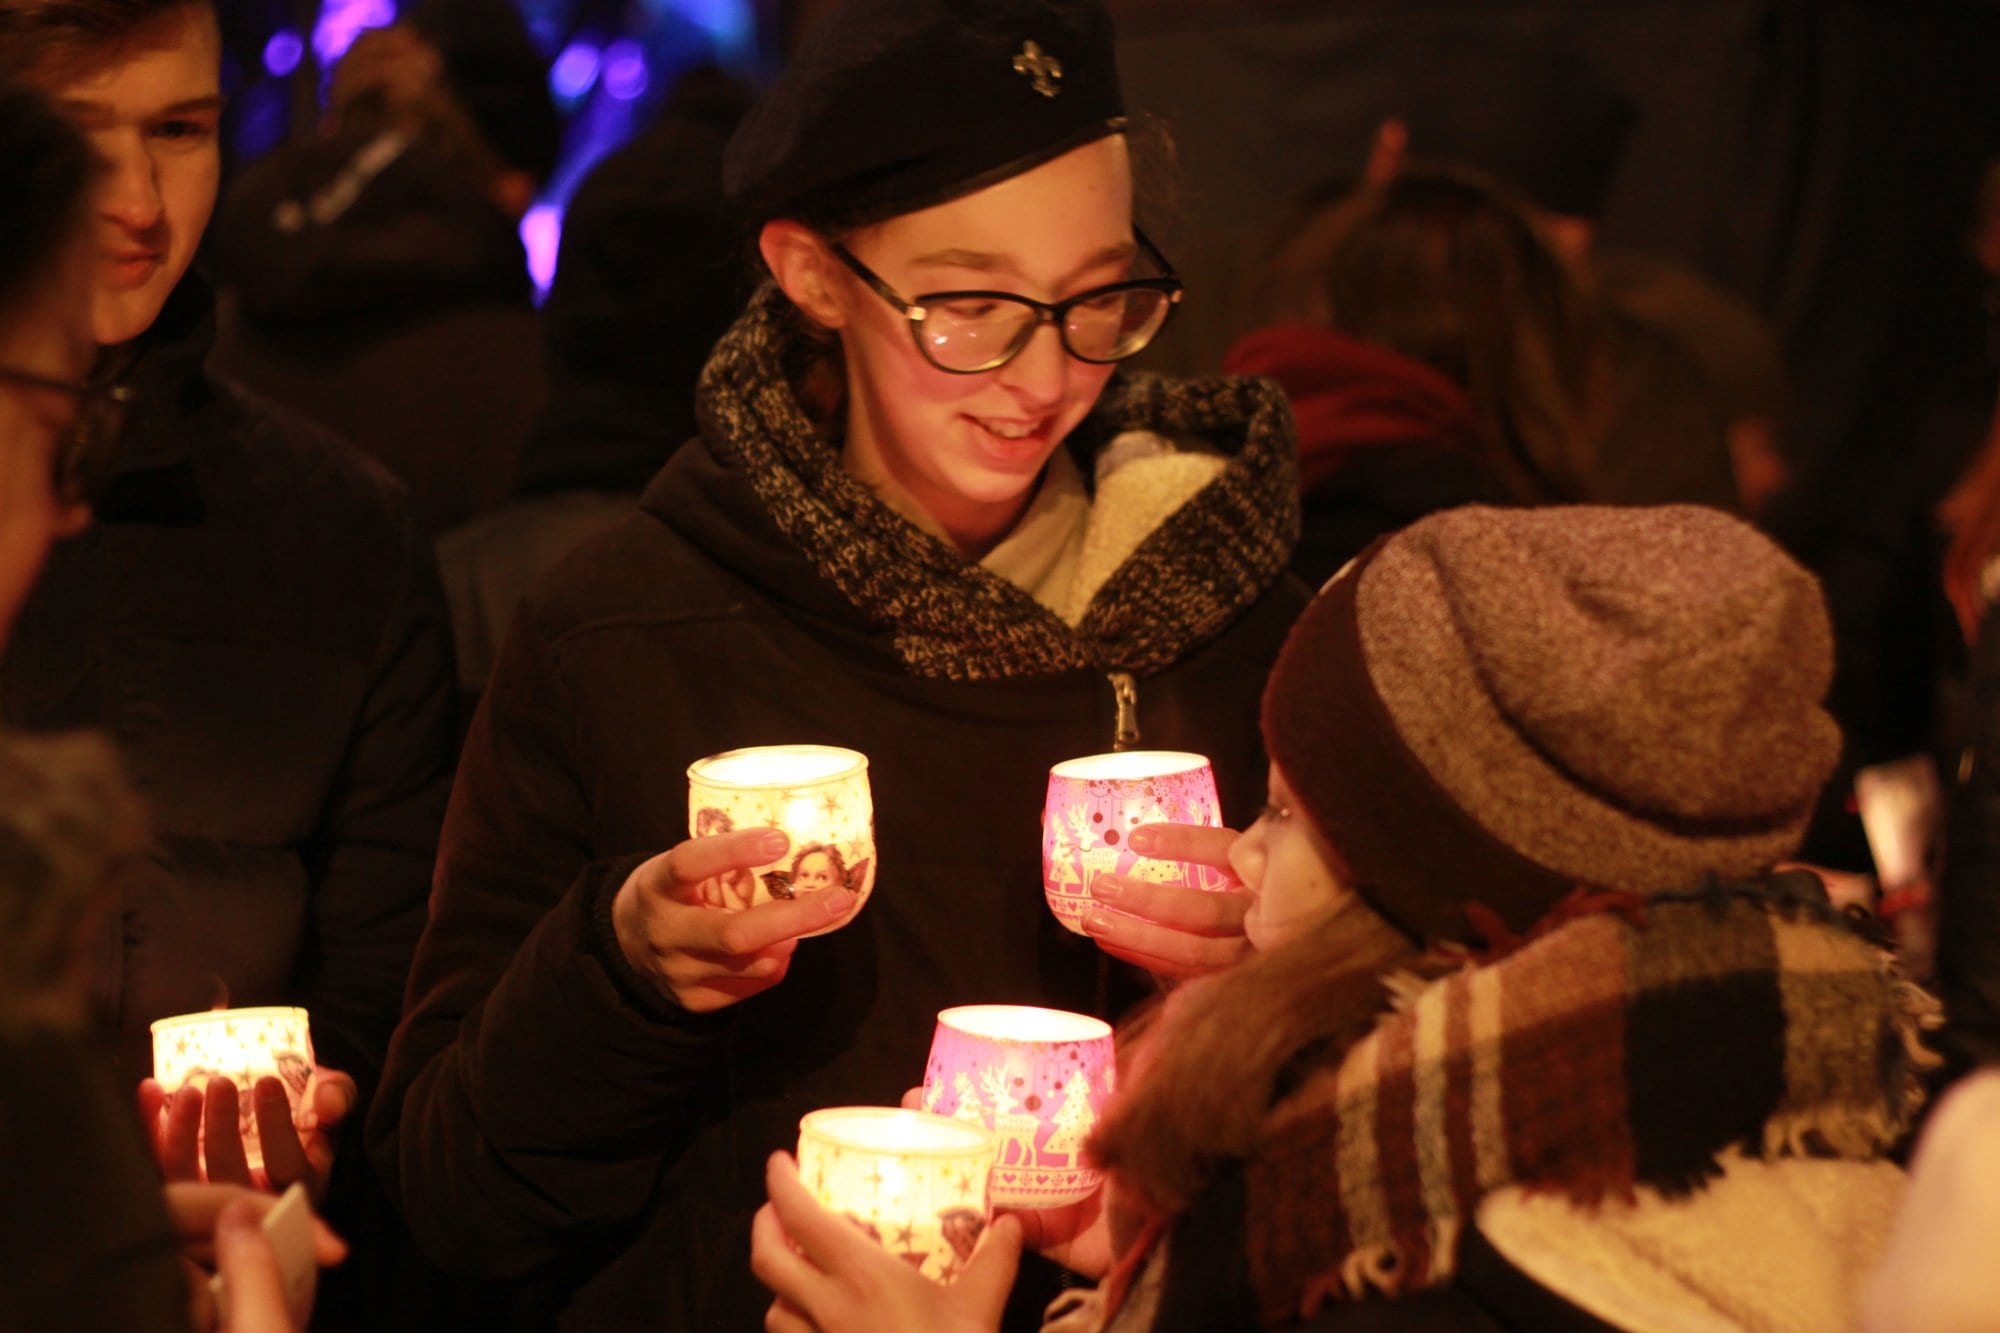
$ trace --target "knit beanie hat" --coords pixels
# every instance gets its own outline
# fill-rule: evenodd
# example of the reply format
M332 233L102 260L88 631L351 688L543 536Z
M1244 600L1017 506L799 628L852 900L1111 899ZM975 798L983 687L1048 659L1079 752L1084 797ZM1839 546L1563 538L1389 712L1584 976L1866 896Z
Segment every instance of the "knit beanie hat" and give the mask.
M1458 509L1434 515L1378 543L1329 582L1292 631L1263 695L1265 747L1303 812L1351 872L1354 888L1385 918L1416 940L1463 938L1472 902L1523 931L1578 886L1646 892L1759 873L1795 849L1841 745L1837 727L1820 705L1831 678L1831 632L1817 582L1762 535L1721 511L1674 505L1655 508Z

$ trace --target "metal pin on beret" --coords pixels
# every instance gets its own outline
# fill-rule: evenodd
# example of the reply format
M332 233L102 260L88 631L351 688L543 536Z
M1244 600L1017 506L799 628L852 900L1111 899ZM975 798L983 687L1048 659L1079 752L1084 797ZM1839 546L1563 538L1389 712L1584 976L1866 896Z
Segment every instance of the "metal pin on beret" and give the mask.
M724 187L731 202L753 222L790 216L827 227L852 227L936 205L1008 178L1125 127L1110 17L1096 0L845 0L813 29L787 67L738 128L724 159Z

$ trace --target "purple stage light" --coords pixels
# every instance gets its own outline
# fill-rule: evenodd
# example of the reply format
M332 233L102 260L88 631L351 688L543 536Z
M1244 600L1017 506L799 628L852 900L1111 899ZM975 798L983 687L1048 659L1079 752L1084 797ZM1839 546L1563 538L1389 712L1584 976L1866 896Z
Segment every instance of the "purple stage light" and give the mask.
M528 271L535 288L537 303L545 295L555 276L565 208L554 202L541 202L530 208L519 223L519 234L527 257Z
M613 99L624 101L636 100L645 94L650 84L650 76L641 46L632 40L620 40L606 49L604 54L602 74L605 91Z
M325 0L313 33L313 49L322 67L330 71L363 30L393 24L397 17L397 0Z
M595 82L600 70L601 61L599 49L587 42L578 41L570 44L557 57L550 68L550 87L553 94L563 101L574 101L587 93Z
M291 75L296 69L304 55L304 41L298 32L288 29L280 29L271 36L264 49L263 60L266 69L272 76L281 78Z

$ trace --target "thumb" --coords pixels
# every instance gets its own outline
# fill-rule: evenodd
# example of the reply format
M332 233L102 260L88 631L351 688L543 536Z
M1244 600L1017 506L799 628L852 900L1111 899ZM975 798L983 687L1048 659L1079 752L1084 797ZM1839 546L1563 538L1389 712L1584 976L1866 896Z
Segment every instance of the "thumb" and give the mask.
M1006 1305L1017 1272L1024 1236L1019 1219L1010 1215L1003 1215L986 1229L965 1269L952 1283L953 1302L970 1311L990 1315L996 1325Z

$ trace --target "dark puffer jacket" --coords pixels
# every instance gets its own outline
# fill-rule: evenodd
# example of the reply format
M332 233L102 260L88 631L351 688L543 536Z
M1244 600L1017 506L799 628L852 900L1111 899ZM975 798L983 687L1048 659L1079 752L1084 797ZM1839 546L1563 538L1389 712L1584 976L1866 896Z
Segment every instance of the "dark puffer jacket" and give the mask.
M1078 629L892 513L839 467L835 450L809 429L783 377L774 300L762 297L719 347L704 379L704 436L677 452L630 519L572 554L522 610L474 722L446 823L432 912L369 1137L420 1245L447 1267L540 1289L540 1320L588 1330L756 1328L769 1299L748 1272L748 1232L769 1151L794 1146L800 1115L821 1105L892 1104L920 1078L937 1010L960 1002L1028 1002L1107 1012L1138 994L1137 978L1055 922L1040 889L1038 818L1051 763L1112 747L1118 712L1109 671L1130 670L1143 744L1212 755L1229 817L1248 819L1265 785L1255 717L1264 676L1305 592L1281 573L1296 518L1290 422L1274 389L1253 381L1117 381L1071 443L1086 455L1131 423L1197 437L1226 461L1212 481L1159 525L1101 588ZM870 756L880 874L866 907L846 929L802 942L781 986L712 1016L681 1013L630 972L611 933L608 905L632 865L687 836L686 766L704 753L797 740L850 746Z
M453 760L455 692L448 631L432 560L392 479L336 440L201 373L213 308L204 286L188 278L140 344L126 377L139 396L122 463L90 529L57 547L15 633L2 674L6 721L25 730L101 726L116 737L161 833L154 866L127 889L119 918L102 939L94 989L117 1037L121 1079L129 1085L150 1072L150 1021L212 1005L301 1004L310 1010L317 1059L372 1088L397 1014L409 959L423 924L428 881Z

